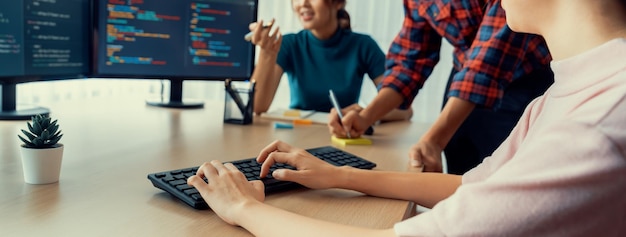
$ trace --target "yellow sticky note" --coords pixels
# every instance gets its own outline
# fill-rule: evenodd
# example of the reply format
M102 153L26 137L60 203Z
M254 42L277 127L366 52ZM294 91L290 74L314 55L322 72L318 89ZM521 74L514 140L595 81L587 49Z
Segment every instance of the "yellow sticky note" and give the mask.
M300 116L300 111L298 110L288 110L284 111L283 115L286 117L295 117L299 118L301 115Z
M359 138L350 138L352 139L344 138L338 138L334 136L332 136L331 139L332 142L336 144L344 146L347 145L371 145L372 143L373 142L369 139L361 137Z

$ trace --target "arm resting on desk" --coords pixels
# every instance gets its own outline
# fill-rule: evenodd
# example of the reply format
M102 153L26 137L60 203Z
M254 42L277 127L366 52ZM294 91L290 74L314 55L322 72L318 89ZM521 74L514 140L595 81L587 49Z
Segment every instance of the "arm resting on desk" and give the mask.
M396 236L393 229L377 230L349 226L318 220L293 213L265 204L258 202L249 203L240 207L237 223L252 233L256 236L297 236L301 237L336 236Z
M316 189L337 188L350 189L374 196L412 201L420 205L430 208L440 201L452 195L461 184L462 176L438 173L395 172L362 170L345 166L339 167L334 166L314 157L303 149L295 147L281 141L275 141L262 150L257 158L257 162L263 162L259 177L265 177L269 172L271 166L276 163L284 163L294 166L298 170L281 169L275 170L272 174L275 179L297 182L307 187Z
M188 184L195 187L217 215L229 224L242 226L256 236L376 236L395 236L394 229L380 230L366 229L342 225L318 220L289 212L263 203L264 198L262 182L258 181L248 182L245 176L231 163L223 164L219 161L215 160L201 165L195 176L189 177ZM206 183L203 178L207 179Z
M364 193L373 196L403 200L412 201L422 206L431 208L440 201L452 195L461 184L461 180L462 176L449 174L435 173L395 172L356 169L348 166L337 167L333 167L315 159L300 159L296 166L300 169L296 171L281 169L277 170L272 174L276 179L296 182L313 189L339 188L352 190ZM263 177L267 174L269 167L275 162L271 160L261 172ZM286 160L279 158L280 162L285 162ZM297 164L292 162L292 165Z
M461 182L461 176L436 173L411 173L362 170L348 167L341 167L334 171L341 177L336 177L338 187L359 191L374 196L411 200L428 207L432 207L438 202L446 198L454 192ZM318 220L296 214L258 202L251 202L241 206L236 222L257 236L395 236L394 229L378 230L366 229L336 224ZM287 225L281 225L277 223L290 223Z
M385 171L360 170L344 166L340 168L341 172L339 172L342 177L336 179L338 183L336 187L358 191L373 196L405 200L412 201L422 206L431 208L440 201L452 195L461 184L461 177L463 176L438 173L389 172Z

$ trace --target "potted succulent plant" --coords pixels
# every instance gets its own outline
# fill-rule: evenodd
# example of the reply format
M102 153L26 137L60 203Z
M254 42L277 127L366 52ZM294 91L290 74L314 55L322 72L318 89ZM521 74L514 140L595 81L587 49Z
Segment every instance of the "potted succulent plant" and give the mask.
M58 182L60 176L60 172L64 146L59 141L63 135L56 120L51 122L51 118L46 115L34 115L31 121L27 122L28 130L21 130L25 137L18 135L19 139L24 143L21 147L21 151L23 167L24 177L26 183L35 184L45 184Z

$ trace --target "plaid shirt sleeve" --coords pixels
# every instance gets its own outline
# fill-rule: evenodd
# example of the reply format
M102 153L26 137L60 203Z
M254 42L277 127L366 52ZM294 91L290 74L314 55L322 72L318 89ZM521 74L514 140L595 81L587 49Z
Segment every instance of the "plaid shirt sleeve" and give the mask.
M514 32L506 25L505 13L498 0L490 1L486 5L481 2L442 0L427 2L415 0L404 0L405 16L402 30L394 40L388 52L386 64L387 70L381 87L389 87L400 93L405 98L400 108L408 108L438 61L442 36L453 41L453 45L467 45L467 49L455 46L455 67L458 72L452 79L448 95L472 102L479 107L490 108L497 106L506 88L513 80L541 67L546 67L551 59L542 37ZM461 43L459 39L471 41Z
M442 38L431 26L426 19L420 16L418 9L417 1L404 0L405 17L401 31L396 37L389 48L386 61L386 71L384 75L384 79L379 88L389 87L400 93L405 99L400 108L408 108L428 77L439 60L439 54Z
M448 94L449 97L456 97L474 103L479 107L490 108L496 106L503 94L506 87L516 78L533 70L525 61L528 57L549 58L547 50L541 51L543 44L543 39L538 36L513 32L506 24L505 13L500 5L500 1L492 1L487 8L477 35L471 47L467 52L467 58L458 73L454 75ZM540 52L528 52L536 49Z

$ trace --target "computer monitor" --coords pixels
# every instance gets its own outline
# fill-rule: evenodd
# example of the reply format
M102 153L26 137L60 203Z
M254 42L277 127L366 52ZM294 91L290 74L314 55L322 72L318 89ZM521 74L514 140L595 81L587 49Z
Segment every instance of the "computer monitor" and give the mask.
M170 98L156 101L147 101L150 105L181 108L195 108L204 106L202 102L183 101L182 90L183 80L224 80L229 78L235 80L246 80L250 78L254 63L254 46L244 40L244 35L249 31L248 25L256 20L258 0L102 0L95 3L94 38L96 43L95 50L94 77L120 78L166 79L171 81Z
M28 119L37 114L50 114L47 108L17 104L17 84L36 81L84 78L89 73L90 65L89 49L90 41L90 0L12 0L10 1L0 1L0 69L1 103L0 120L23 120Z

